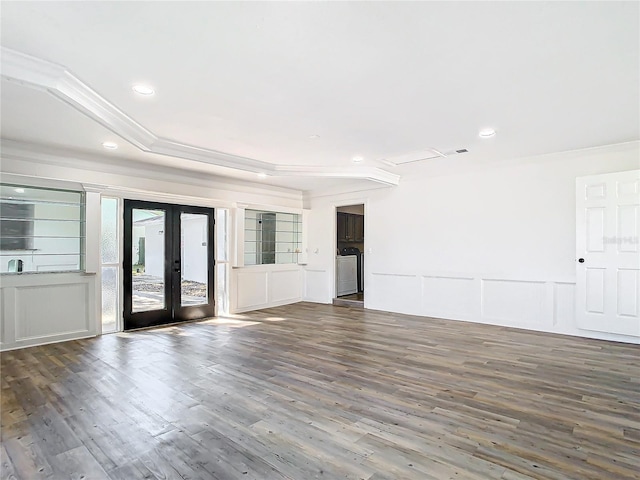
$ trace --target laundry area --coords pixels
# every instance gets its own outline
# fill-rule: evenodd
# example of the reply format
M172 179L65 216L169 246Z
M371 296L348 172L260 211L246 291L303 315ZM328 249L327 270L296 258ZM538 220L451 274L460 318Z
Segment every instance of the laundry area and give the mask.
M365 278L364 271L364 227L365 223L364 204L336 207L336 299L345 300L364 303L364 282Z

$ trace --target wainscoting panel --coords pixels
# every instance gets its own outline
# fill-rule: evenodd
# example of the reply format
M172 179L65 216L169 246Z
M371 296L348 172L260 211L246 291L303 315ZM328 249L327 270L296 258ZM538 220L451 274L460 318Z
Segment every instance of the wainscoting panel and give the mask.
M256 271L249 268L235 271L237 283L237 287L235 290L237 299L236 306L236 311L245 311L260 307L264 305L268 304L268 275L267 271Z
M434 317L445 318L470 320L474 317L478 309L479 305L478 297L475 292L476 288L474 278L464 277L430 276L426 275L422 277L422 305L423 315Z
M640 344L640 338L629 334L600 332L586 329L576 323L576 283L573 277L548 278L519 276L496 273L441 271L373 270L365 271L365 286L364 305L365 309L402 313L419 316L448 319L505 326L561 334ZM333 271L309 266L304 270L304 300L310 302L329 303L333 297ZM619 310L628 315L640 307L626 298L619 299ZM623 278L630 290L640 284L640 275L637 279L630 276ZM594 190L593 195L602 194Z
M420 279L417 275L407 274L385 273L373 273L370 278L370 287L365 292L365 307L371 309L418 315L421 314L421 296Z
M545 324L547 319L545 304L546 291L545 282L512 280L494 280L482 279L481 308L482 316L488 323L492 321L496 323L532 327L538 325Z
M299 301L302 295L302 282L303 278L301 268L297 268L293 270L274 271L269 272L270 276L270 296L269 301L278 303L285 302L292 302Z
M87 332L90 328L88 307L89 285L85 283L55 285L20 288L16 289L15 334L16 341L28 340L58 334L67 334L81 332ZM51 312L65 312L54 322L50 321Z
M39 274L7 275L2 276L2 286L0 290L1 307L0 312L0 349L5 350L91 336L97 334L96 283L96 278L94 274L71 273Z
M575 318L575 284L571 283L561 283L559 282L554 284L554 305L553 326L557 328L566 328L571 325Z
M268 265L250 266L231 269L232 290L235 294L231 296L231 313L238 313L302 301L303 289L303 270L301 266L288 264L286 265Z
M325 303L325 299L331 298L332 294L330 290L331 283L330 276L327 270L306 268L304 271L305 287L305 293L304 297L305 301L321 303Z

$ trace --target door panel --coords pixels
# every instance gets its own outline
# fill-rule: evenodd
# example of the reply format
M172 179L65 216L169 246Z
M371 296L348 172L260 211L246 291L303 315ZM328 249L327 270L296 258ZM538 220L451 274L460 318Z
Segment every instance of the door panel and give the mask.
M214 270L213 209L198 207L176 206L176 212L174 218L174 230L173 281L175 286L173 299L175 320L180 321L215 316L213 295L214 279Z
M587 312L594 313L603 314L604 312L605 299L604 295L605 291L605 269L601 268L586 268L586 293L587 297L586 308Z
M577 178L576 186L576 247L577 251L576 276L576 321L579 328L617 334L640 336L640 255L639 242L640 210L640 170Z
M124 244L123 307L124 329L141 328L170 322L172 317L170 305L171 289L171 280L166 253L171 251L171 236L167 234L171 209L170 205L147 202L124 200Z
M600 183L596 181L596 182L586 185L585 190L585 195L587 200L604 199L606 195L606 183Z
M640 275L637 270L627 269L620 269L618 272L618 311L618 315L632 317L638 317L638 297L633 293L638 291L639 285L638 279Z
M638 238L639 234L638 229L638 218L640 218L637 205L624 205L618 207L618 231L621 238L621 241L616 243L620 252L638 252L638 242L628 241L623 241L625 239L629 239Z
M213 280L213 209L125 200L124 263L124 326L125 330L200 318L214 315Z
M604 239L605 227L604 223L605 213L605 209L600 207L586 208L587 230L587 252L591 253L604 251Z

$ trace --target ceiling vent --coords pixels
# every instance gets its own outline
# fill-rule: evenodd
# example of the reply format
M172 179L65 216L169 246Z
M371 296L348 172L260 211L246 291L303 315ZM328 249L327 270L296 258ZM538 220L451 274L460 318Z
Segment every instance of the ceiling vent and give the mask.
M454 155L463 154L469 151L466 149L460 149L444 152L431 148L428 149L406 154L404 154L386 158L381 160L385 164L393 166L397 166L440 158L445 158Z

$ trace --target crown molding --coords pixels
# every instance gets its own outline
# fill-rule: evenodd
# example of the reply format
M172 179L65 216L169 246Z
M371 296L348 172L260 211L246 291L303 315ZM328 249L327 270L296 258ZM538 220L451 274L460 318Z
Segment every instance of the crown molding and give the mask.
M132 145L144 151L151 151L151 147L159 138L139 123L102 97L72 74L66 70L58 81L56 89L49 89L49 93L72 107L106 128L112 131Z
M29 143L1 138L2 163L0 171L0 176L3 180L8 175L23 175L12 167L11 161L24 162L31 165L26 176L42 176L39 166L49 165L66 169L81 171L99 172L107 175L126 176L132 178L144 178L153 181L179 183L223 191L229 190L249 194L263 194L286 200L299 200L302 196L302 191L289 188L270 185L203 172L196 172L163 165L153 165L153 169L149 169L149 164L136 160L92 154L67 148L40 144ZM99 183L100 188L119 189L124 190L120 183ZM47 177L56 180L63 180L59 177ZM87 180L83 179L79 183L88 184Z
M332 167L314 166L286 166L276 165L275 168L276 175L285 176L329 177L334 178L362 179L386 185L398 185L400 177L397 175L375 167L350 166L344 167L337 166Z
M187 159L250 172L255 173L267 173L274 172L274 164L269 163L245 157L235 156L235 155L181 143L162 138L158 138L152 146L149 151L153 153L180 158Z
M256 173L264 173L271 176L294 176L362 179L390 186L399 185L400 176L375 167L357 167L301 166L297 165L283 166L250 158L170 140L156 135L99 94L63 66L10 49L2 46L2 78L30 88L46 91L117 135L140 150L151 153L190 160Z
M25 86L42 90L56 90L58 81L64 76L66 70L63 66L50 62L9 49L3 46L1 51L2 67L2 76L8 80L19 84Z

